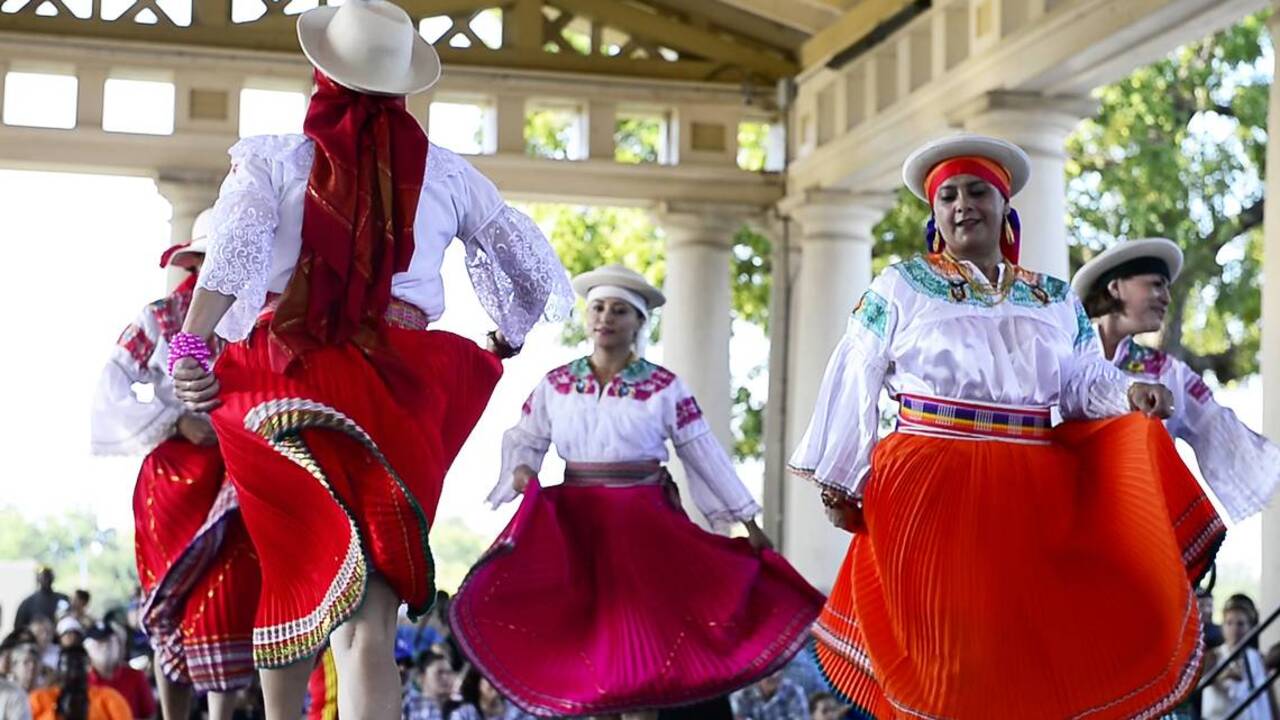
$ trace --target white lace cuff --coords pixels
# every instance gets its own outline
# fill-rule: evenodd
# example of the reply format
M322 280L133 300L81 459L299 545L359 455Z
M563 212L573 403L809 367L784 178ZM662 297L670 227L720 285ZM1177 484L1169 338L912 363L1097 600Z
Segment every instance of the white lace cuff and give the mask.
M465 240L467 270L480 302L512 347L522 347L528 331L542 318L551 321L565 320L574 306L574 297L564 269L548 240L529 217L509 206L503 204L471 237Z
M249 191L236 191L219 198L215 206L208 250L198 281L198 287L237 298L216 327L217 334L231 342L242 340L250 333L265 302L268 288L277 215L276 198Z
M510 429L504 434L502 444L502 461L499 480L486 499L492 508L496 508L514 499L518 494L514 488L514 470L521 465L527 465L536 472L540 471L547 451L550 445L550 441L527 432L517 426Z
M1263 510L1274 496L1280 484L1280 447L1245 426L1231 410L1221 407L1200 433L1187 439L1196 454L1198 464L1206 481L1234 522L1239 522Z

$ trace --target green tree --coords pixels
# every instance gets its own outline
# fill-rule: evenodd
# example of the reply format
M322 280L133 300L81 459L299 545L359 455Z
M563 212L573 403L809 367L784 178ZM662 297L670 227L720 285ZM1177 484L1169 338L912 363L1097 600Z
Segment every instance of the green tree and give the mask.
M489 541L486 537L472 530L460 518L450 517L440 521L430 529L430 543L435 564L435 579L437 587L452 594L456 592L469 570L488 547Z
M665 129L665 123L662 118L651 116L632 116L618 118L615 131L615 158L617 162L632 164L649 163L656 163L660 161L661 139Z
M1261 227L1264 205L1262 181L1265 163L1267 109L1270 83L1269 44L1263 15L1255 15L1209 38L1180 48L1167 57L1099 90L1100 110L1068 140L1068 220L1079 247L1072 248L1075 265L1121 238L1166 236L1180 245L1187 261L1173 291L1161 343L1199 372L1212 370L1221 383L1257 372L1260 334Z
M84 510L69 511L59 517L51 517L33 521L26 518L13 507L0 508L0 559L11 560L30 559L53 568L59 589L65 592L80 588L88 590L93 596L93 606L99 614L110 607L128 602L137 584L132 533L101 528L94 513Z
M927 205L905 188L900 188L897 192L894 204L872 231L875 242L873 246L873 268L876 274L892 264L924 250L924 227L931 214Z

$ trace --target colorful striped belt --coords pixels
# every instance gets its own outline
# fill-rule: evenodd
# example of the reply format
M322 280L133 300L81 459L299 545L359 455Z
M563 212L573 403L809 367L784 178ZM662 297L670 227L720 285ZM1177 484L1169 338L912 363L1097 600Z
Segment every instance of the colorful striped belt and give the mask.
M933 436L1040 444L1048 444L1052 423L1049 407L1016 407L900 393L898 399L900 404L897 422L897 430L904 433Z
M659 461L645 461L606 463L584 462L567 462L564 481L565 485L586 486L608 486L619 487L643 485L659 485L668 481L669 475Z
M388 306L384 314L384 319L388 326L411 330L427 330L429 323L429 318L426 312L416 306L397 298L391 298ZM273 313L279 303L280 294L270 293L263 308L259 314L257 323L261 323Z

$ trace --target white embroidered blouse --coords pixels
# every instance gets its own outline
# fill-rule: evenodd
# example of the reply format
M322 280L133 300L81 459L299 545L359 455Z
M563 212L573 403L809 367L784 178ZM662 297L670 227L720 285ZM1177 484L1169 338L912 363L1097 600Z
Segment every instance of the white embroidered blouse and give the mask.
M1103 357L1100 344L1079 300L1063 280L1018 268L1004 301L992 301L993 289L976 266L967 263L967 273L942 256L929 255L895 264L877 276L858 304L827 366L809 427L789 462L792 471L843 493L859 497L870 470L871 452L878 438L878 400L882 386L895 398L902 393L1024 407L1058 406L1063 418L1097 418L1128 413L1127 391L1131 381ZM982 287L976 293L966 275ZM1007 280L1003 266L998 285Z
M520 347L528 330L541 318L564 319L573 306L573 294L558 256L530 218L505 204L494 185L463 158L448 150L430 143L422 191L414 221L415 248L407 271L393 275L391 295L424 310L432 322L442 315L445 304L440 270L446 248L456 236L466 246L466 267L482 305L511 344ZM230 149L231 167L214 208L209 247L198 286L237 298L215 330L231 342L245 338L251 330L269 292L284 292L300 252L304 198L315 150L313 141L300 134L246 137Z
M193 292L188 285L145 307L120 336L100 376L95 392L91 412L91 452L96 455L134 455L147 453L174 434L177 421L184 411L182 403L175 397L172 381L167 372L168 341L181 327ZM134 391L134 385L151 385L154 398L144 402Z
M1280 447L1250 429L1232 411L1216 402L1210 389L1194 371L1182 361L1164 352L1143 346L1131 338L1126 338L1117 346L1113 363L1134 378L1165 385L1174 395L1174 414L1165 421L1170 434L1187 442L1195 452L1202 475L1233 520L1238 522L1262 510L1280 487Z
M666 441L670 439L686 470L692 501L713 526L721 530L736 521L752 520L761 509L737 476L729 456L711 432L694 397L682 381L668 370L644 359L636 360L601 388L585 357L549 372L534 389L522 409L521 420L503 435L501 477L487 499L495 507L514 499L513 470L523 464L538 472L552 442L561 457L570 462L595 462L668 461Z

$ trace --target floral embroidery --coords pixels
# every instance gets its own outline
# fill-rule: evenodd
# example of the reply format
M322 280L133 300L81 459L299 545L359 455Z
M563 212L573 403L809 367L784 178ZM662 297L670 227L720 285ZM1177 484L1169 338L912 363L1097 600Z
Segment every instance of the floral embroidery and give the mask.
M177 290L166 297L156 301L150 305L149 310L157 322L160 336L167 342L180 331L192 298L193 292L191 288Z
M862 296L853 312L853 317L879 338L883 340L885 336L888 317L888 309L887 300L872 290L868 289Z
M598 394L597 384L586 357L584 357L551 371L547 376L548 383L560 394L567 394L574 392L581 394Z
M1124 352L1117 363L1118 367L1127 373L1152 377L1158 377L1163 373L1168 361L1168 355L1164 352L1146 347L1130 339L1125 346Z
M1187 393L1200 403L1206 403L1212 396L1212 392L1200 377L1196 375L1192 375L1188 380L1185 387Z
M640 358L626 367L611 380L605 391L608 396L623 398L629 397L643 401L671 385L675 380L675 375L662 367ZM548 383L560 394L600 394L599 386L587 358L583 357L552 371L547 376Z
M1093 342L1097 336L1094 328L1088 316L1080 302L1076 302L1075 306L1077 325L1077 334L1074 345L1077 349L1087 345Z
M702 418L703 414L694 397L690 396L678 401L676 405L676 426L677 430L681 430L691 423Z
M954 263L939 255L918 256L909 260L898 263L893 266L916 291L928 296L953 302L990 307L995 304L985 293L972 291L967 280ZM1014 280L1006 299L1010 303L1026 307L1045 307L1065 300L1068 296L1068 286L1066 282L1054 277L1016 267Z
M142 328L135 324L130 324L122 333L117 342L118 345L126 350L130 356L137 364L139 368L146 367L155 349L155 341L148 337Z
M532 414L534 398L534 394L532 392L524 402L522 406L522 414L527 416Z

